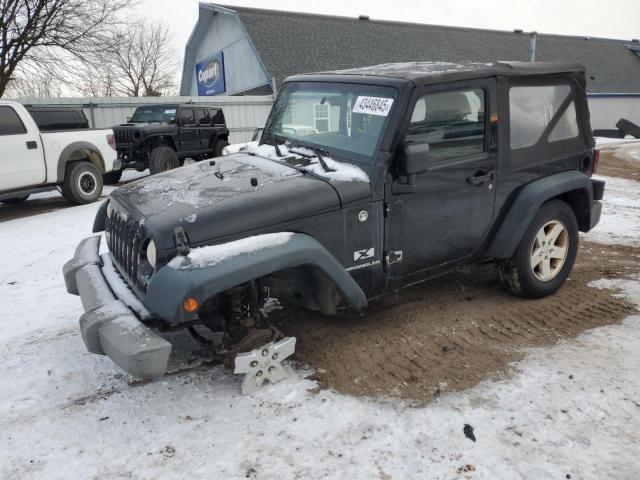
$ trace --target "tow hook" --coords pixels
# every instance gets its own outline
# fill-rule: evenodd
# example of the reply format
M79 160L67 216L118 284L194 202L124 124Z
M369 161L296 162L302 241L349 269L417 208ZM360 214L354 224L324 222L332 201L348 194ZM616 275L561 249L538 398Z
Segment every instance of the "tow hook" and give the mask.
M235 363L234 374L245 374L244 380L242 386L242 395L249 395L257 391L265 381L275 383L287 377L287 373L281 364L282 361L290 356L294 353L295 349L296 337L287 337L275 343L271 342L261 347L245 353L239 353L235 358Z

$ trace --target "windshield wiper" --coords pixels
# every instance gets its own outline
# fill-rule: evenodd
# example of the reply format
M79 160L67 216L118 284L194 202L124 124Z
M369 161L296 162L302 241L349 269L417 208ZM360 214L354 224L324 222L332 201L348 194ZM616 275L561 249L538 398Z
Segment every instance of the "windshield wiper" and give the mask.
M289 150L292 152L307 158L311 158L316 157L321 165L325 172L335 172L336 170L329 167L322 155L326 155L329 153L327 151L320 148L306 145L293 145ZM299 150L297 152L293 152L294 149L301 149L299 148L311 150L315 155L310 155Z
M258 145L266 144L268 140L274 146L276 154L280 159L284 156L281 151L279 147L278 142L274 135L271 133L267 134L263 134L260 141Z

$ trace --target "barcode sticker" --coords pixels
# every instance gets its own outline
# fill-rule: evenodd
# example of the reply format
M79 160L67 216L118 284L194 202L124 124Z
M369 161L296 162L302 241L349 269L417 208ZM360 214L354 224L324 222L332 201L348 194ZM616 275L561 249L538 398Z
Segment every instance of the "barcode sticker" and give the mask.
M389 113L393 103L393 99L389 98L380 97L358 96L353 108L353 113L368 114L386 117Z

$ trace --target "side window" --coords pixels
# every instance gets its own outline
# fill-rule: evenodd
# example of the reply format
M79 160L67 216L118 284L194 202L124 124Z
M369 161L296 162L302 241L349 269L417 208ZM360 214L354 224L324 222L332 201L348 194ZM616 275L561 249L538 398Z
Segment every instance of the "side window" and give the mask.
M470 155L483 152L485 148L485 109L486 101L484 89L463 89L451 91L440 92L424 95L418 99L413 111L405 141L429 143L432 158L443 159Z
M214 109L209 111L210 115L212 119L212 123L213 125L218 124L224 124L225 122L223 111L218 109Z
M211 124L211 118L209 115L209 111L207 110L199 110L197 111L198 119L198 125L203 126L210 126Z
M181 109L180 112L180 125L183 126L189 126L194 125L196 124L196 120L194 115L194 111L191 109Z
M569 85L563 84L561 85L533 86L513 86L509 92L510 118L510 145L512 150L529 147L537 143L543 133L562 104L572 92ZM578 135L578 127L576 117L575 104L572 102L567 111L562 117L550 136L548 140L553 141L574 137Z
M573 100L558 121L558 122L549 135L549 142L551 142L569 139L577 137L579 133L579 128L577 118L575 102Z
M8 106L0 106L0 135L10 135L23 134L27 133L24 125L14 109Z

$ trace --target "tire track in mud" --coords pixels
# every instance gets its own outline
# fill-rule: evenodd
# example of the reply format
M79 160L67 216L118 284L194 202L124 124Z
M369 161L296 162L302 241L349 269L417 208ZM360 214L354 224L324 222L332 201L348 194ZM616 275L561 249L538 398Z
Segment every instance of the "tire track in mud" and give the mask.
M316 368L316 379L324 386L347 394L373 396L395 396L420 401L428 401L441 393L469 388L489 376L505 375L509 362L522 358L524 348L554 344L562 338L572 338L590 328L617 323L637 310L623 299L612 296L612 292L588 287L588 283L596 279L629 277L640 268L640 247L598 245L585 242L581 247L576 265L570 278L559 292L545 299L527 300L513 296L501 289L492 266L481 266L454 273L389 295L372 304L366 315L355 314L335 317L307 315L286 324L285 333L298 337L296 358Z

